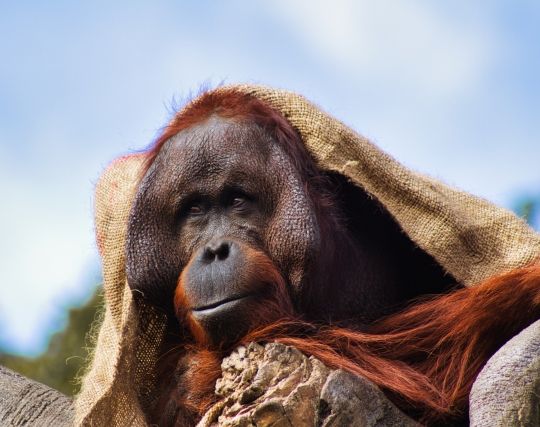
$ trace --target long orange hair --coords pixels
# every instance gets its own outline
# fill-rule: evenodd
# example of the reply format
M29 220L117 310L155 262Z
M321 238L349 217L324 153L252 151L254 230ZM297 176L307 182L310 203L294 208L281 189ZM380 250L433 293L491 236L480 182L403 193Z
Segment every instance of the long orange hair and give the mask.
M377 322L364 332L331 325L318 325L304 321L289 310L289 301L283 301L282 318L248 333L238 343L244 345L250 342L278 342L295 347L307 355L316 357L331 368L341 369L366 378L381 388L401 409L421 422L430 425L462 419L467 415L469 394L473 383L484 364L503 344L527 326L540 318L540 265L536 264L493 277L473 287L462 289L416 303L401 312L389 316ZM220 364L227 351L212 350L203 346L193 345L188 347L185 359L190 361L191 370L187 368L181 384L175 384L175 403L189 409L194 416L202 416L215 401L214 384L221 373ZM285 296L280 291L269 306L280 312L279 300ZM167 375L172 375L169 367Z
M471 387L480 370L491 356L507 341L527 326L540 318L540 266L536 264L494 277L474 287L462 289L415 304L399 313L391 315L374 324L367 333L333 326L319 326L306 324L297 320L286 319L250 333L243 339L243 343L254 341L274 341L293 346L308 355L312 355L331 367L341 369L365 377L380 387L400 406L426 423L462 417L466 414Z

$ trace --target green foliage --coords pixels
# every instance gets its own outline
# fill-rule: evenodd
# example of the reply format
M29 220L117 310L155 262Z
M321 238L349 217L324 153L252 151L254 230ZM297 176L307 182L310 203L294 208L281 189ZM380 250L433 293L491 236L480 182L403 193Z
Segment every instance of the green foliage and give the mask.
M89 347L91 343L88 335L91 325L96 318L103 304L102 292L101 287L95 291L90 300L81 306L69 309L67 327L52 336L45 352L34 358L13 355L0 352L0 364L18 372L29 378L36 380L69 395L73 395L80 389L75 379L80 372L88 355Z
M540 200L537 200L531 197L523 198L517 202L515 210L517 214L526 220L529 224L534 225L535 219L540 212Z

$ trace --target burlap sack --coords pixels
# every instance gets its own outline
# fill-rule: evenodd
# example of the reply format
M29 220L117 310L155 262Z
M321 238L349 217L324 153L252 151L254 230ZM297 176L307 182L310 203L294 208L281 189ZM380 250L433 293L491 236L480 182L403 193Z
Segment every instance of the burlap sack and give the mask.
M490 276L527 264L540 255L540 237L515 215L490 203L405 168L366 139L297 94L258 86L238 86L239 90L254 95L280 111L300 133L305 144L323 169L340 172L382 202L412 240L431 255L461 283L470 286ZM142 406L152 398L153 384L150 374L163 331L163 319L149 307L135 307L125 279L125 238L127 220L143 158L140 154L116 160L105 172L97 185L95 201L97 242L102 256L106 308L92 362L82 384L82 389L76 401L76 424L103 426L145 425Z

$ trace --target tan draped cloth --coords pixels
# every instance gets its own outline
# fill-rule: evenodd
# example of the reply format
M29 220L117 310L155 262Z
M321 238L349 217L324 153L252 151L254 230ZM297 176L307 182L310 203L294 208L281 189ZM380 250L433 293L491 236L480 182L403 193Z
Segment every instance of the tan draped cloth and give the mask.
M479 198L447 186L436 180L407 169L368 140L299 95L291 92L260 86L241 85L234 88L258 98L280 111L300 134L304 143L322 169L341 173L381 202L416 244L435 258L444 269L466 286L471 286L489 277L530 263L540 255L540 236L514 214ZM102 426L146 425L142 407L152 400L155 385L151 374L164 330L163 318L150 307L135 305L125 277L125 246L127 221L145 155L138 154L117 159L104 172L97 185L95 199L96 237L102 260L106 308L89 368L82 382L82 389L76 400L76 424Z

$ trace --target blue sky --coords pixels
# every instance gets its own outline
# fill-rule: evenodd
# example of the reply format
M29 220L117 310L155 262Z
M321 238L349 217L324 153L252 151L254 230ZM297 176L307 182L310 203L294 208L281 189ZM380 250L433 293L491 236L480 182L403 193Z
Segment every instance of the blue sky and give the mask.
M98 262L93 233L92 210L93 187L101 171L115 156L146 147L169 116L173 98L182 99L203 84L246 82L263 83L300 92L372 140L407 165L510 208L520 195L540 195L540 3L533 1L458 1L447 3L432 1L286 1L264 2L234 1L76 2L0 2L0 218L0 340L16 352L35 353L43 348L49 330L61 326L65 305L85 299L96 280Z

